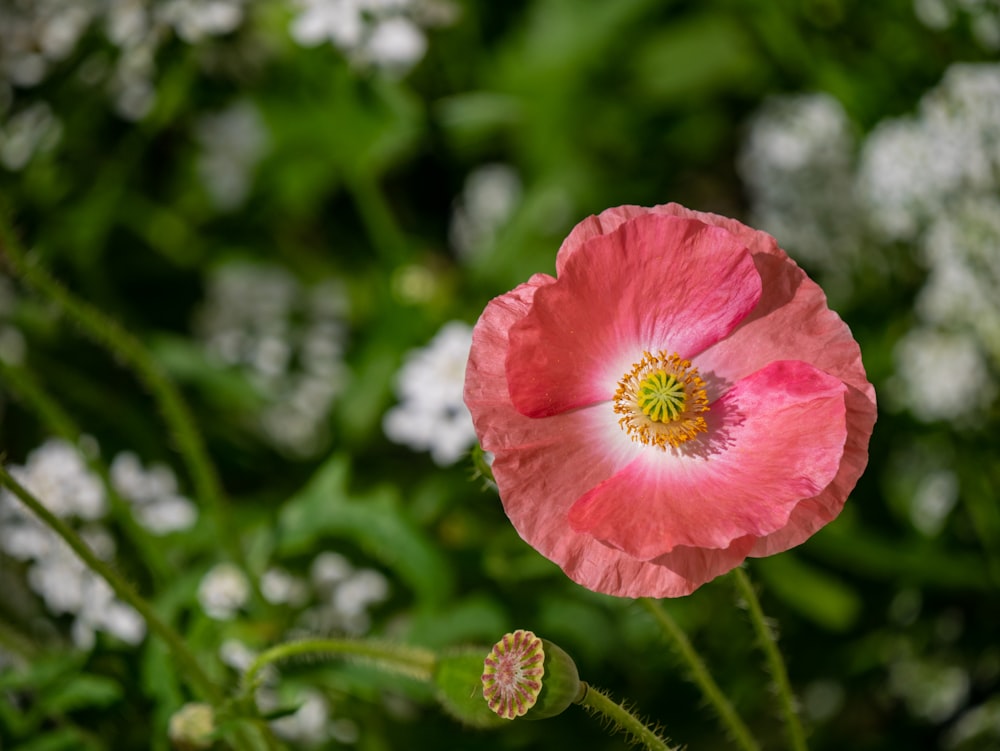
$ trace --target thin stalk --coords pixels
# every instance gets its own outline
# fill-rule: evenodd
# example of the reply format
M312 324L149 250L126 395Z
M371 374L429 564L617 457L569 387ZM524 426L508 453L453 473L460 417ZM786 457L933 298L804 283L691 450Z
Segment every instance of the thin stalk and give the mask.
M756 634L758 642L765 656L780 703L790 747L795 751L807 751L805 734L796 709L796 701L792 692L785 664L779 649L773 632L766 620L753 585L743 567L737 567L732 573L739 594L746 603L750 619Z
M78 444L82 431L63 409L39 384L39 379L33 377L24 368L12 366L0 358L0 376L23 402L36 413L53 434L74 445ZM168 578L170 572L165 558L147 530L137 523L132 514L130 505L118 493L111 482L109 470L98 458L85 458L91 470L100 476L106 489L116 519L121 525L135 549L141 554L156 581L163 582Z
M609 722L611 726L625 731L650 751L678 751L678 747L669 746L658 734L624 706L615 702L604 693L582 682L583 688L582 697L575 702L584 707L588 712L602 716Z
M400 265L407 257L407 240L381 190L371 175L356 174L346 180L347 188L351 194L369 239L380 258L390 268Z
M427 650L379 642L344 639L307 639L277 645L261 653L246 670L242 679L242 699L248 699L259 682L261 673L268 665L305 655L318 656L337 656L369 662L386 671L427 682L431 680L436 660L434 654Z
M224 698L222 692L208 677L193 654L176 631L160 618L152 607L127 581L105 562L98 558L69 525L55 515L41 502L19 483L0 464L0 484L11 492L70 547L90 569L108 583L119 598L133 607L144 619L148 627L164 641L181 667L180 673L186 676L195 689L201 694L203 699L215 705L221 704Z
M191 478L196 498L207 506L217 529L219 539L233 560L243 563L243 555L230 522L229 510L214 466L209 457L193 417L175 385L160 365L137 339L115 321L84 301L78 299L44 270L38 263L29 262L14 233L7 225L4 217L0 217L0 251L5 251L23 281L52 301L89 336L132 370L154 399Z
M674 648L685 664L692 679L700 689L717 714L722 723L739 746L746 751L759 751L759 745L709 672L707 667L693 646L685 633L658 600L640 597L639 602L654 617L673 644Z
M37 657L41 650L37 644L30 640L13 627L0 618L0 647L27 660L33 659Z

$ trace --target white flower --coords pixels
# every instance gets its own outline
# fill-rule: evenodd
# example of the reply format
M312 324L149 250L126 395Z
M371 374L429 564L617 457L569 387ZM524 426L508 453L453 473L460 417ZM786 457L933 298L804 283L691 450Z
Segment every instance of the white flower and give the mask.
M454 321L445 324L426 347L409 353L396 378L396 390L401 402L384 415L383 428L389 440L407 445L416 450L430 450L433 461L442 466L453 464L474 445L476 438L470 415L463 401L464 375L471 344L471 327L462 322Z
M405 73L424 57L427 46L426 37L421 27L436 24L449 23L455 14L442 9L451 7L435 0L298 0L299 13L293 20L288 31L299 45L311 47L328 41L342 51L352 63L360 67L370 66L399 74Z
M64 59L71 54L93 18L100 11L100 3L95 0L33 0L33 2L0 3L0 80L5 78L20 87L34 86L42 82L53 64Z
M140 524L155 534L161 535L186 529L192 526L197 519L197 507L188 499L179 495L176 477L170 468L161 464L150 465L149 470L144 470L138 458L134 453L125 451L118 454L112 462L110 472L112 485L122 497L132 502L132 512Z
M361 43L364 30L364 24L360 10L355 2L332 0L301 0L299 4L303 11L294 19L290 29L293 39L301 45L310 47L328 41L343 49L352 49Z
M938 469L930 472L923 476L910 500L910 518L915 528L928 537L933 537L940 533L949 514L957 503L959 491L958 477L953 471L946 469Z
M935 723L940 723L952 716L967 700L971 687L970 676L964 668L929 659L907 657L895 661L890 667L888 686L891 692L901 698L913 716Z
M356 618L366 612L371 605L384 601L388 597L389 591L388 582L384 575L373 569L361 569L337 587L333 596L333 604L336 610L349 619Z
M220 112L201 116L195 126L195 136L201 148L197 163L197 169L210 196L218 208L225 211L235 209L242 205L250 191L254 169L266 150L268 134L259 112L253 104L246 100L236 102Z
M520 179L516 171L508 165L496 163L481 166L470 173L466 179L461 195L456 202L449 229L449 238L458 255L463 258L472 258L486 253L495 239L498 232L507 222L513 214L521 197L522 188Z
M937 30L943 30L953 25L956 17L960 14L968 16L973 35L982 48L993 51L1000 49L1000 6L993 0L913 0L915 16L927 27Z
M145 622L131 607L117 599L109 584L92 571L66 542L21 505L19 501L5 491L0 496L0 548L9 556L27 562L26 577L28 585L54 614L72 616L71 636L78 647L88 649L93 645L96 631L104 631L130 644L140 643L145 635ZM48 441L29 455L25 466L11 466L11 474L55 515L69 522L80 521L86 523L77 529L78 537L100 558L109 561L115 554L115 539L98 522L105 513L105 494L99 480L88 470L76 448L64 441L54 439Z
M415 23L405 17L395 16L378 22L374 27L368 40L367 54L377 66L392 69L406 70L421 59L424 55L427 47L426 37Z
M270 568L262 575L260 584L262 594L267 601L273 604L287 603L294 606L303 604L308 598L309 592L305 581L279 568Z
M346 579L354 570L352 565L345 557L338 553L326 551L316 556L311 566L310 575L315 588L322 590L329 590Z
M30 453L24 466L11 468L11 475L36 497L40 499L51 512L59 517L92 520L100 518L106 513L106 502L104 489L98 477L89 470L78 450L69 443L60 439L50 439L37 449ZM12 500L6 507L20 509L20 504Z
M231 620L248 600L250 592L249 583L244 573L232 563L220 563L208 571L200 582L197 593L198 601L206 614L216 620Z
M862 151L858 180L859 190L873 226L889 239L914 239L931 218L948 209L948 202L964 192L995 190L1000 161L1000 65L957 64L949 68L941 84L922 98L917 117L884 121L870 135Z
M256 658L257 654L245 644L239 640L230 638L225 640L220 646L219 651L219 658L223 663L237 671L242 672L247 670Z
M62 126L59 120L52 114L51 109L45 102L38 101L0 122L0 164L12 171L18 171L24 168L36 154L52 150L58 144L62 134Z
M893 395L921 421L930 422L938 420L959 421L971 419L991 402L997 390L975 339L967 335L917 328L906 334L896 347L897 372ZM939 378L941 363L948 363L949 378L944 385Z
M168 0L157 8L160 18L172 27L183 40L189 43L195 43L207 36L223 35L234 31L242 22L244 14L243 0Z
M924 259L929 268L928 278L916 301L916 310L924 321L943 328L967 328L975 333L981 346L994 362L1000 365L1000 297L997 293L1000 283L1000 203L995 195L969 195L952 202L951 208L935 217L921 243Z
M739 158L738 166L751 198L754 223L778 238L790 254L829 274L846 271L859 252L860 210L853 197L854 138L846 112L837 100L825 93L770 99L753 115Z
M309 745L314 745L328 740L327 728L330 718L330 709L325 697L316 689L305 689L296 698L299 708L293 713L273 721L270 724L275 733L283 739Z
M310 578L316 605L305 611L300 619L299 627L306 632L320 632L340 631L355 635L363 634L370 626L369 608L374 605L387 599L390 593L389 582L381 572L368 568L357 568L341 554L327 551L316 556L310 568Z
M233 262L218 267L209 277L207 297L196 325L207 352L222 362L243 371L266 402L254 415L259 431L273 446L295 457L310 457L322 448L328 438L328 414L345 381L343 353L345 335L343 321L347 307L347 296L337 280L326 280L305 288L288 271L278 266Z

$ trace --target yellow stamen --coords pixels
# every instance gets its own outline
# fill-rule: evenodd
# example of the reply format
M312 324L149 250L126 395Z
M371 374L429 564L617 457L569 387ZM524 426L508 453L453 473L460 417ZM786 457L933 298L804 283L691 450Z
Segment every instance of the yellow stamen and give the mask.
M623 376L614 397L614 411L622 416L618 423L634 441L666 450L668 446L675 448L707 431L707 425L702 413L709 410L705 384L689 360L682 359L678 354L661 351L656 354L645 352L641 361L633 364L632 370Z

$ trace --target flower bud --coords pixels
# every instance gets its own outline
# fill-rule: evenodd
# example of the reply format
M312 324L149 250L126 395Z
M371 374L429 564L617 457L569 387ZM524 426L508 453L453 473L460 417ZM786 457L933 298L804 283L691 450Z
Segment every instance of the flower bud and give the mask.
M525 630L518 630L505 636L494 645L484 662L482 677L482 694L489 708L500 717L507 719L525 716L531 719L541 719L561 714L570 704L579 700L584 692L584 685L580 680L575 664L568 654L556 645Z
M439 656L436 665L433 679L438 700L446 711L457 720L469 726L480 728L496 727L503 724L503 720L490 710L483 698L481 678L483 671L483 650L480 646L449 651Z
M170 717L168 729L168 733L172 746L179 751L199 751L211 747L216 729L215 724L214 709L210 705L202 703L187 703Z

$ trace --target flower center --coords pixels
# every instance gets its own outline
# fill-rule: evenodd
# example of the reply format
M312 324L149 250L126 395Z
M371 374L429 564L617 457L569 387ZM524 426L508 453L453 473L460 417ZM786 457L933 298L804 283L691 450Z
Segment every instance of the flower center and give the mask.
M684 410L686 402L686 393L684 385L675 375L664 370L657 370L645 378L639 385L637 403L643 413L652 420L656 422L666 422L676 420Z
M702 413L709 410L705 384L689 360L682 359L678 354L659 351L656 355L646 351L641 361L633 364L632 369L621 378L614 399L614 412L622 415L618 423L632 440L665 449L669 446L675 448L708 430Z

